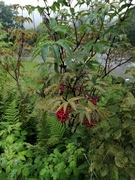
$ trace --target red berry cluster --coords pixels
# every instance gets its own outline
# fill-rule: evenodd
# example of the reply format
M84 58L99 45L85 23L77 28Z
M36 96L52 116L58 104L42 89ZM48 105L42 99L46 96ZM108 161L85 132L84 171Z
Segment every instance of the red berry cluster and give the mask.
M59 90L60 93L65 93L63 92L67 89L62 85L60 85Z
M56 112L56 115L59 121L64 122L69 118L70 110L71 109L67 107L65 113L63 108L62 108Z
M91 128L95 126L96 126L96 124L91 122L90 123L88 119L86 119L84 123L85 123L85 125L87 128Z
M94 95L92 96L91 96L87 99L90 100L96 107L97 103L98 101L99 103L100 99L98 96Z

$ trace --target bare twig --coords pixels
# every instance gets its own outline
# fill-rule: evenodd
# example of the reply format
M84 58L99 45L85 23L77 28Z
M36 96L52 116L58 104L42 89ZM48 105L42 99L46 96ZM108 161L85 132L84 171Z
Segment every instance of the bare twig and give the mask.
M133 58L131 56L129 59L125 61L120 63L111 69L105 74L104 75L102 78L103 78L109 74L111 72L120 66L127 63L128 62Z

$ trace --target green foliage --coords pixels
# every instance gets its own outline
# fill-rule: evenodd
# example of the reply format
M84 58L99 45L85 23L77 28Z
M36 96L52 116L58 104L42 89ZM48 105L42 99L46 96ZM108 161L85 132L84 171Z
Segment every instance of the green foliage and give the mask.
M66 131L66 126L57 120L55 116L53 115L47 115L45 112L40 119L39 117L38 127L37 127L39 131L38 136L38 140L39 144L38 145L43 148L43 150L44 152L41 153L43 153L46 151L50 153L51 149L52 149L58 144L62 144L63 142L63 137ZM41 150L40 149L40 154L41 152Z
M128 157L130 156L126 154L130 151L131 154L133 154L134 148L134 137L133 133L134 125L135 125L133 108L134 106L134 98L133 94L128 92L124 85L120 84L118 85L114 84L109 90L108 88L109 94L109 96L104 97L104 102L107 109L109 110L110 114L108 121L102 121L99 126L93 129L95 134L96 134L91 142L96 142L96 147L97 151L93 152L93 156L91 157L92 163L90 166L89 172L91 173L94 171L96 172L97 176L102 177L107 177L105 178L114 177L111 179L115 179L114 174L117 172L120 179L132 179L134 175L133 170L133 166L130 164L135 163ZM129 168L131 171L131 173L129 173ZM131 91L131 89L128 90Z
M134 45L135 47L135 39L134 38L135 36L134 31L135 33L134 29L135 21L134 22L135 15L135 11L133 10L131 14L131 15L128 26L127 25L126 30L127 36L129 40L133 47Z
M90 179L117 180L134 179L135 175L134 173L135 161L134 154L135 148L134 144L135 136L135 112L134 69L129 70L133 77L133 81L128 84L121 78L115 78L109 75L112 70L123 64L123 56L126 63L132 59L132 52L130 57L126 53L130 51L130 47L124 34L120 34L128 21L133 5L122 0L118 2L102 1L76 1L74 6L71 1L60 0L53 2L50 7L45 0L45 7L34 7L28 6L22 7L22 10L26 8L30 14L33 10L37 9L43 17L44 29L37 40L33 54L32 59L42 57L44 63L37 63L33 61L22 61L22 56L24 48L30 52L32 50L26 43L34 37L33 32L29 31L23 29L23 20L30 21L29 18L18 17L17 21L21 22L22 29L11 29L10 39L14 39L12 47L3 45L2 41L7 35L1 29L1 40L2 54L0 57L1 72L0 85L0 120L0 174L2 178L6 180L19 179L38 179L43 180L72 179L70 180ZM103 54L106 54L103 67L98 61ZM14 5L15 9L21 8L19 5ZM17 59L13 53L17 53ZM86 9L81 7L86 6Z
M43 159L44 162L43 167L40 172L40 176L44 178L42 179L51 179L55 180L60 179L80 179L82 176L84 179L84 173L86 177L87 172L86 170L87 164L83 164L83 166L82 167L81 162L83 162L83 155L85 152L86 151L82 148L78 148L72 143L68 143L70 144L66 145L65 150L64 152L60 152L56 147L53 152L48 157Z

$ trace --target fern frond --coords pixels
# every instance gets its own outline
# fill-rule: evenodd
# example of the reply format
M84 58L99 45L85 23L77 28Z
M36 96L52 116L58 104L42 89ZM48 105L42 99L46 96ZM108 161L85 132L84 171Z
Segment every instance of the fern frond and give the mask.
M57 119L54 115L45 113L44 114L40 120L38 125L39 129L38 138L38 145L44 147L44 150L49 150L53 148L61 142L63 137L64 137L65 131L66 133L66 128L65 124L63 124L57 120Z
M17 107L16 99L15 99L10 102L12 103L10 103L5 111L5 113L3 115L3 119L7 121L15 122L19 120L19 111Z
M50 127L50 132L51 136L56 137L60 139L63 137L66 130L66 127L62 122L58 121L56 117L54 116L50 117L48 117L48 123Z

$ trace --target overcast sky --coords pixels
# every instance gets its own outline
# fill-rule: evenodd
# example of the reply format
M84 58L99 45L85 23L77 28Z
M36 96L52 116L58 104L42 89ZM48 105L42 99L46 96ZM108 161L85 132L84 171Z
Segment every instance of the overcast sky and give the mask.
M28 0L30 1L26 0L2 0L7 4L15 4L26 5L30 4L28 5L43 5L44 4L43 0L30 0L32 1ZM53 0L49 0L51 1Z
M6 3L4 4L19 4L23 6L26 5L31 5L35 6L39 5L40 6L44 6L44 1L42 0L2 0ZM34 19L35 24L33 25L34 24L29 25L31 24L26 24L27 28L35 28L33 27L39 25L42 20L42 19L38 12L35 11L31 16L30 16L32 20ZM28 16L27 12L25 10L25 16ZM55 0L49 0L50 4L51 3ZM135 4L135 0L133 0L134 5ZM77 0L72 0L75 1ZM127 1L128 3L128 0Z

